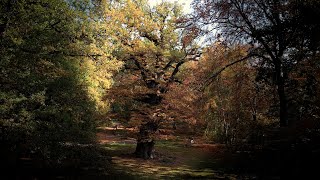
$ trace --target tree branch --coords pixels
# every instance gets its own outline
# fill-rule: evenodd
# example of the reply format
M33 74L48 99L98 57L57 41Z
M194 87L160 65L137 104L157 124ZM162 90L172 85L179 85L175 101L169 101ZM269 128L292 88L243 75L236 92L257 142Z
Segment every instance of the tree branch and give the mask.
M157 46L161 43L159 42L160 40L155 36L153 36L147 33L148 32L144 32L139 34L141 35L139 36L146 38L150 41L152 42Z
M129 58L132 59L137 67L140 71L142 77L145 82L147 83L148 78L145 72L145 70L141 65L138 60L134 57Z
M226 65L211 75L205 82L203 87L205 87L211 84L212 83L214 78L216 77L229 67L234 65L238 63L246 60L254 56L254 54L248 54L248 55L240 59Z
M174 77L179 71L180 66L184 64L185 62L186 61L182 61L178 62L170 77L168 82L173 82L174 81Z

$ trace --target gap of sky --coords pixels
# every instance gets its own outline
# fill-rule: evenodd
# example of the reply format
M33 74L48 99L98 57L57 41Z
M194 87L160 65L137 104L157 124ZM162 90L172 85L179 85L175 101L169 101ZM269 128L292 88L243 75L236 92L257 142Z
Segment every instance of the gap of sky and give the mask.
M191 13L191 7L190 7L192 0L167 0L165 1L172 2L177 2L183 6L183 13L186 14ZM149 4L152 6L153 6L161 2L162 1L164 0L148 0Z

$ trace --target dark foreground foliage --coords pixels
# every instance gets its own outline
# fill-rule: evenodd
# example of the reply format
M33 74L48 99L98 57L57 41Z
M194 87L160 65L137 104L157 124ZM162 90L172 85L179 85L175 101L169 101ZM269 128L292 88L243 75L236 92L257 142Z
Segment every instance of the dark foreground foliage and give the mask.
M93 179L106 178L110 172L110 160L104 150L99 147L91 145L85 145L77 144L73 145L69 144L70 145L58 145L53 149L51 149L53 154L51 158L44 157L38 154L18 154L15 152L1 152L2 155L6 155L5 157L1 157L2 160L0 166L2 172L0 176L1 179Z

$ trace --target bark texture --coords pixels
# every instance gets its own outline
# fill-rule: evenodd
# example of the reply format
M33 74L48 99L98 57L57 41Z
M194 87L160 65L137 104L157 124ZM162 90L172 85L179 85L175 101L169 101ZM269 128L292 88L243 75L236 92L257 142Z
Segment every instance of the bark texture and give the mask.
M134 155L135 153L136 157L147 159L151 159L154 158L154 147L155 141L154 136L156 132L158 129L158 124L155 122L150 121L150 122L147 123L142 125L140 128L140 130L138 136L136 149Z

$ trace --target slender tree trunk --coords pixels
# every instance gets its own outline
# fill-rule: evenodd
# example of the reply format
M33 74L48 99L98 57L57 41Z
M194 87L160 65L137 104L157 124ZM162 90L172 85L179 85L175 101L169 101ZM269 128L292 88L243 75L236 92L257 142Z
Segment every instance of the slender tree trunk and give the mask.
M277 89L278 94L279 98L280 108L280 127L284 127L288 126L288 116L287 103L285 91L284 84L283 82L281 83L279 83Z
M285 89L285 84L284 75L283 71L281 67L281 61L278 59L277 58L275 65L277 89L277 91L279 99L279 103L280 107L279 106L280 115L279 113L280 123L280 127L284 127L288 126L288 116L287 103Z

